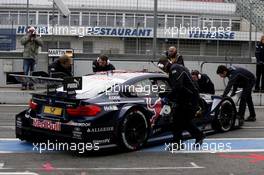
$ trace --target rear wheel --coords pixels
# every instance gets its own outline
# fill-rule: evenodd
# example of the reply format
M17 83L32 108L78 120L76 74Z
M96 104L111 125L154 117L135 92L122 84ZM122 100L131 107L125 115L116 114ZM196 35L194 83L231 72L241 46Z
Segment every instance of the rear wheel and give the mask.
M147 120L145 116L140 110L134 109L127 113L124 117L120 124L120 145L124 148L131 151L137 150L141 148L146 142L148 138L149 134L149 126Z
M232 129L234 125L236 114L236 109L234 105L230 99L224 99L221 103L219 109L217 110L215 114L216 116L215 120L213 123L213 128L218 131L222 132L226 132Z

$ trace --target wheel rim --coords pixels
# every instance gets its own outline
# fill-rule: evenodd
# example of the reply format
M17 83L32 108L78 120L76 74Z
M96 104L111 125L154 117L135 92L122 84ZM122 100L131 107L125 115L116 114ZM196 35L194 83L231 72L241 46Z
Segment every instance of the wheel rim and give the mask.
M142 146L145 141L146 140L148 135L148 131L147 122L145 117L141 112L137 111L136 113L134 112L127 118L126 119L124 123L124 128L122 134L122 136L125 146L130 149L137 149L141 146Z
M221 106L219 110L220 110L219 115L219 120L221 127L221 128L223 131L227 131L231 129L233 125L234 119L234 117L235 111L234 111L232 103L228 101L224 101Z

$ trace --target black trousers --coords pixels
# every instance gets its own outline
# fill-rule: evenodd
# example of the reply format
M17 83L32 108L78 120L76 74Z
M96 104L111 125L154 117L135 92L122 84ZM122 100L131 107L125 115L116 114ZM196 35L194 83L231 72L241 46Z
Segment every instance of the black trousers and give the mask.
M239 116L244 117L246 108L246 104L248 105L248 109L249 109L250 116L256 116L254 106L252 99L252 89L254 85L254 82L253 82L248 85L248 86L243 88L242 92L239 106L238 115L241 115Z
M199 140L200 139L204 136L203 132L199 130L199 128L194 124L192 120L195 114L195 112L191 109L185 108L184 104L179 106L173 107L172 111L173 119L173 130L172 128L173 134L173 142L178 143L183 139L182 133L185 131L187 131L190 133L192 137Z
M257 64L256 69L256 82L255 89L258 90L260 89L260 79L261 81L261 90L264 90L264 64Z

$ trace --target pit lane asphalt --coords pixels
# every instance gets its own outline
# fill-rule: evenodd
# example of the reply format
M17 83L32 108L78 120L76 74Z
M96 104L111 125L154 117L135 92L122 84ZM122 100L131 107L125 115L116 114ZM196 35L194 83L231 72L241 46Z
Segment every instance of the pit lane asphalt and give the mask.
M61 152L41 153L28 152L0 153L0 174L43 174L76 175L105 174L109 175L124 174L155 174L159 175L172 174L221 174L233 175L238 174L263 174L264 170L264 152L253 152L249 150L245 150L241 152L205 153L172 153L168 151L159 151L155 146L138 151L126 153L117 151L112 151L107 153L103 153L99 155L78 155L68 152ZM216 133L208 136L207 139L234 138L242 138L243 144L251 146L253 144L246 138L264 138L264 108L256 108L257 116L257 121L250 123L246 122L242 129L232 131L225 133ZM0 138L14 139L14 115L25 108L22 106L0 106ZM163 147L164 145L159 146Z

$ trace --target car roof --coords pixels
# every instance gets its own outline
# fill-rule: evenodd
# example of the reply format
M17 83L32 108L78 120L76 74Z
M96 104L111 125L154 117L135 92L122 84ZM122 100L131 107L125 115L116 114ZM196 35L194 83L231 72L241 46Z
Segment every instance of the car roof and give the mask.
M129 80L131 80L135 78L155 78L157 77L162 78L166 78L167 76L166 74L159 72L139 72L121 71L111 71L107 72L101 72L94 74L92 74L84 76L83 77L89 76L89 78L93 77L95 79L99 79L104 78L106 80L119 80L119 82L123 83Z

